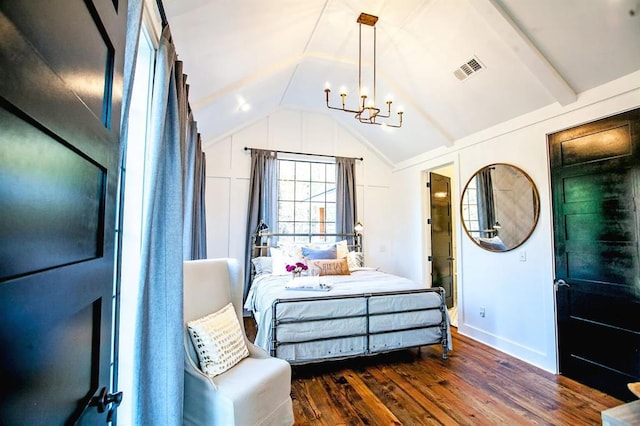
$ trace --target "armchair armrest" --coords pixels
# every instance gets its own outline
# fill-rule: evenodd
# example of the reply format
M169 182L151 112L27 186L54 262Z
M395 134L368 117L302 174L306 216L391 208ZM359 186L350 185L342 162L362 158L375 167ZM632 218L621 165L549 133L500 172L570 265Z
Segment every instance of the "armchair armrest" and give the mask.
M269 353L262 348L256 345L255 345L246 339L245 339L247 346L248 349L251 357L256 358L262 359L266 358L270 358L270 357Z

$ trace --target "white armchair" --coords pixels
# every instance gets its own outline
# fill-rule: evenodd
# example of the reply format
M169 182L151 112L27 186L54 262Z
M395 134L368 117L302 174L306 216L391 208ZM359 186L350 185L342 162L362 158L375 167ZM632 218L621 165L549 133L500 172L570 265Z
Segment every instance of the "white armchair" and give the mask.
M254 345L245 338L242 314L242 283L241 268L235 259L206 259L184 262L184 346L185 350L184 405L183 424L191 425L292 425L294 420L290 394L291 384L291 366L285 361L272 357L262 349ZM226 372L212 378L202 373L199 368L198 359L187 328L187 322L208 315L226 306L229 302L233 302L249 351L249 357L245 358Z

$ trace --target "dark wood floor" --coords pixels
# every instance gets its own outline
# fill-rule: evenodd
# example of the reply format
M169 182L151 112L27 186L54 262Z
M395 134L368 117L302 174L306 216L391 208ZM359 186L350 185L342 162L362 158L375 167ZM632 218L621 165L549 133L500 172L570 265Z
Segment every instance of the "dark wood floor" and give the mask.
M296 425L424 425L433 424L456 425L520 425L524 424L551 425L595 425L601 423L600 411L619 405L621 401L562 376L553 375L461 335L452 328L454 349L448 360L442 360L440 346L397 352L373 357L293 367L292 396ZM255 326L252 319L246 318L245 323L250 340L255 336Z

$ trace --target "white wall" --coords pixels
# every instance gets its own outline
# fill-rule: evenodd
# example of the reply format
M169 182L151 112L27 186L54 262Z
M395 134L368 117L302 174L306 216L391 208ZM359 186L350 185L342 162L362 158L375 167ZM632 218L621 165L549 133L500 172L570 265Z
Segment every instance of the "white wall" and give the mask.
M424 236L419 233L424 215L422 199L422 173L453 161L456 174L454 185L454 205L458 206L462 188L475 171L489 163L500 162L515 164L529 174L537 186L541 201L541 210L538 225L528 241L512 252L494 253L483 250L470 241L457 220L458 293L460 332L551 372L557 372L555 321L552 213L546 134L635 108L640 107L640 71L580 95L578 101L565 107L554 105L499 125L455 142L454 147L438 149L398 165L394 168L391 189L393 197L391 215L395 228L391 245L394 249L393 271L418 281L423 277L427 246L423 242ZM486 308L486 318L479 317L480 306ZM522 252L526 252L526 262L518 261Z
M204 149L207 158L206 205L207 231L207 249L209 258L228 257L243 259L246 239L246 224L250 171L250 152L243 149L247 147L352 157L362 157L365 161L356 161L356 174L358 218L364 225L363 239L365 264L388 270L392 267L390 241L394 230L388 219L390 215L390 187L392 166L364 143L349 133L326 114L296 111L282 109L219 140L205 142Z

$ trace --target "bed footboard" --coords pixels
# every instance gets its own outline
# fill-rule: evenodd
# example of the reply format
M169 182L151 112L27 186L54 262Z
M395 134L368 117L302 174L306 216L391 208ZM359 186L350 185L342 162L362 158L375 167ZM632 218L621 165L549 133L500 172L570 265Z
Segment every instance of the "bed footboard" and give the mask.
M296 298L276 299L272 304L270 351L272 356L282 358L293 364L307 363L372 355L390 351L436 344L442 345L442 358L447 359L449 347L449 327L444 288L433 288L344 295L329 295L310 298Z

